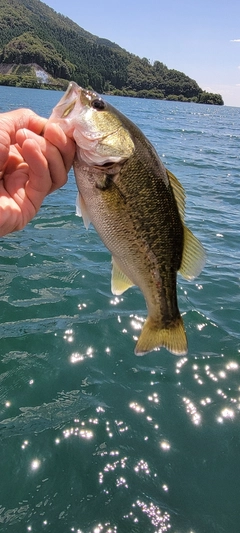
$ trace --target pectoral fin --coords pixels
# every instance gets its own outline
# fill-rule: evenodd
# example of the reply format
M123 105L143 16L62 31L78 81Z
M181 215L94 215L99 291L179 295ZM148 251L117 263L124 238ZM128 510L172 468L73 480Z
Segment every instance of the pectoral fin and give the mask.
M114 258L112 258L112 268L111 287L112 293L115 295L120 295L135 284L128 278L118 266Z
M198 276L203 268L205 264L206 260L206 254L204 249L200 242L185 225L184 227L184 247L182 260L180 270L181 275L187 280L191 280Z
M82 196L81 196L79 192L77 195L76 202L76 215L82 217L83 219L84 224L86 228L87 229L88 229L91 222L87 209L86 205Z

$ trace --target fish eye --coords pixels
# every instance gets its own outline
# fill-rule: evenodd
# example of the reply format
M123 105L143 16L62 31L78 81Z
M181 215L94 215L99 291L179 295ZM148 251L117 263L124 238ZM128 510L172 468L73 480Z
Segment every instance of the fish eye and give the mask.
M95 99L91 102L91 106L95 109L99 111L101 111L105 109L105 103L100 97L99 99Z

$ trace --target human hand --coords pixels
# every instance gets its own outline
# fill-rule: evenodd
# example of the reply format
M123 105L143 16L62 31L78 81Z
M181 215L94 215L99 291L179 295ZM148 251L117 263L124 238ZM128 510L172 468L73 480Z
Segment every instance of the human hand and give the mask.
M0 236L23 228L35 215L39 209L45 196L64 185L67 180L67 174L71 167L75 151L75 144L71 139L67 138L61 128L55 124L47 124L47 120L37 115L32 111L25 108L0 114ZM44 131L44 137L40 134Z

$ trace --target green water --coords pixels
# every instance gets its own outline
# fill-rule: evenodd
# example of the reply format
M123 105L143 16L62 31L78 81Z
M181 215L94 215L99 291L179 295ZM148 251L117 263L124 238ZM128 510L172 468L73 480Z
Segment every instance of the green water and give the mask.
M239 185L240 109L112 97L111 102L139 125L154 144L163 161L181 180L187 195L186 223L206 247L208 259L205 269L194 282L189 283L178 276L178 298L188 337L189 355L180 359L162 349L142 357L134 356L134 346L146 311L144 298L136 287L118 298L112 296L110 289L110 256L92 227L87 233L81 220L75 216L76 188L72 172L67 186L46 199L36 218L20 233L12 234L0 240L0 432L1 454L0 497L0 531L4 533L154 533L240 533L240 314L240 242ZM59 93L0 87L2 111L26 105L47 117L60 97Z

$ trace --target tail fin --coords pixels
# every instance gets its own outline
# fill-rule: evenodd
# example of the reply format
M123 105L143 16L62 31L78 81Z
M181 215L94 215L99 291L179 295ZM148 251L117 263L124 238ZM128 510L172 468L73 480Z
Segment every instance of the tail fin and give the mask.
M173 325L168 328L163 328L158 324L150 317L148 317L144 325L136 346L135 349L135 355L143 355L148 352L158 347L164 347L173 354L178 355L186 355L188 350L187 344L187 340L183 322L181 317L177 318Z

